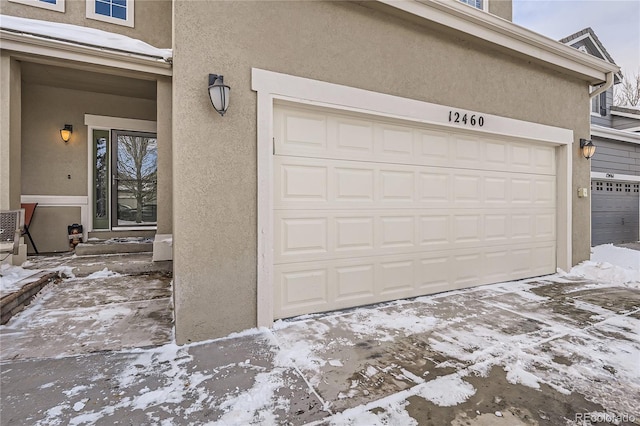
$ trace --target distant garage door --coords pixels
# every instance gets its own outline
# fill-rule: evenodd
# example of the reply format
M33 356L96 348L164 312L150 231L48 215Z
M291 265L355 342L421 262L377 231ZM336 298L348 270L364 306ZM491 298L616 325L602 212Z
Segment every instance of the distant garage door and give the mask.
M611 243L617 244L622 243L639 241L639 225L640 209L639 184L630 182L619 182L592 180L592 245Z
M344 114L330 110L277 106L274 111L273 209L274 227L274 318L325 311L552 273L556 271L556 167L555 146L488 137L477 131L447 131L424 125L375 117Z

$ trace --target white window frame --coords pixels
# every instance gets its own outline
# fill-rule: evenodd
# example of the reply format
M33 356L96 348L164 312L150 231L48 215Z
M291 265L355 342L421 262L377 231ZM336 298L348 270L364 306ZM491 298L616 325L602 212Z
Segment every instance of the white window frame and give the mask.
M134 6L135 0L127 0L126 13L126 19L124 20L120 19L102 15L95 12L95 6L96 0L86 0L86 18L101 21L133 28L134 26Z
M50 10L63 13L65 12L65 0L56 0L56 4L52 4L48 3L38 0L8 0L11 2Z
M482 11L488 12L489 10L488 6L489 0L481 0L482 7L480 8L476 7L469 4L465 1L463 0L459 0L460 2L468 5L469 6Z

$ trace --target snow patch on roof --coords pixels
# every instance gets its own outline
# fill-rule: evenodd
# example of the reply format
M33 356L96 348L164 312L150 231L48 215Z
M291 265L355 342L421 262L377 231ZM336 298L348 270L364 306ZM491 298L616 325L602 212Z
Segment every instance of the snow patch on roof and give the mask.
M109 32L91 28L68 24L31 19L6 15L0 15L0 29L13 32L27 34L87 46L112 50L157 58L170 61L172 57L172 50L157 48L140 40L119 34Z

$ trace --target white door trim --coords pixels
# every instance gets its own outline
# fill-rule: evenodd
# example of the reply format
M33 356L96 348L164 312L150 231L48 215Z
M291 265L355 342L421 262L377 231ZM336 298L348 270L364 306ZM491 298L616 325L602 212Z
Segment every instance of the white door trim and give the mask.
M567 270L571 267L571 161L570 148L573 143L573 130L566 129L451 107L315 80L252 68L252 89L257 92L257 178L258 182L257 245L257 327L268 327L272 325L274 316L273 303L274 286L273 279L273 232L273 116L274 100L331 108L337 110L356 112L426 124L460 132L490 134L497 137L557 145L557 221L557 267ZM449 118L451 112L484 117L483 127L452 123Z
M157 125L156 121L144 120L86 114L84 116L84 123L87 127L87 143L88 148L87 167L88 167L87 182L88 187L87 191L88 197L87 216L89 220L84 228L86 232L93 231L93 207L94 203L93 196L94 183L92 178L93 174L93 130L106 130L110 132L112 129L121 130L157 133ZM153 230L157 227L144 227L143 230ZM111 179L109 179L109 194L111 194ZM126 230L136 230L131 227ZM110 204L109 202L109 210L111 210ZM110 230L115 230L110 226Z

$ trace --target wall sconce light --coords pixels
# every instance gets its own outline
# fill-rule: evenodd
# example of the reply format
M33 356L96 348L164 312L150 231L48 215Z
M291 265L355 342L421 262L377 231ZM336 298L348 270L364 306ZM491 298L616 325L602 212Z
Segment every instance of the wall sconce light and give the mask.
M580 140L580 147L582 154L586 159L590 159L594 154L596 150L596 147L591 140L581 139Z
M208 90L210 99L213 107L223 117L229 106L229 97L230 87L224 84L223 77L222 75L213 74L209 74L209 81Z
M63 141L66 143L68 142L70 138L73 131L73 126L69 124L65 124L63 129L60 129L60 135Z

